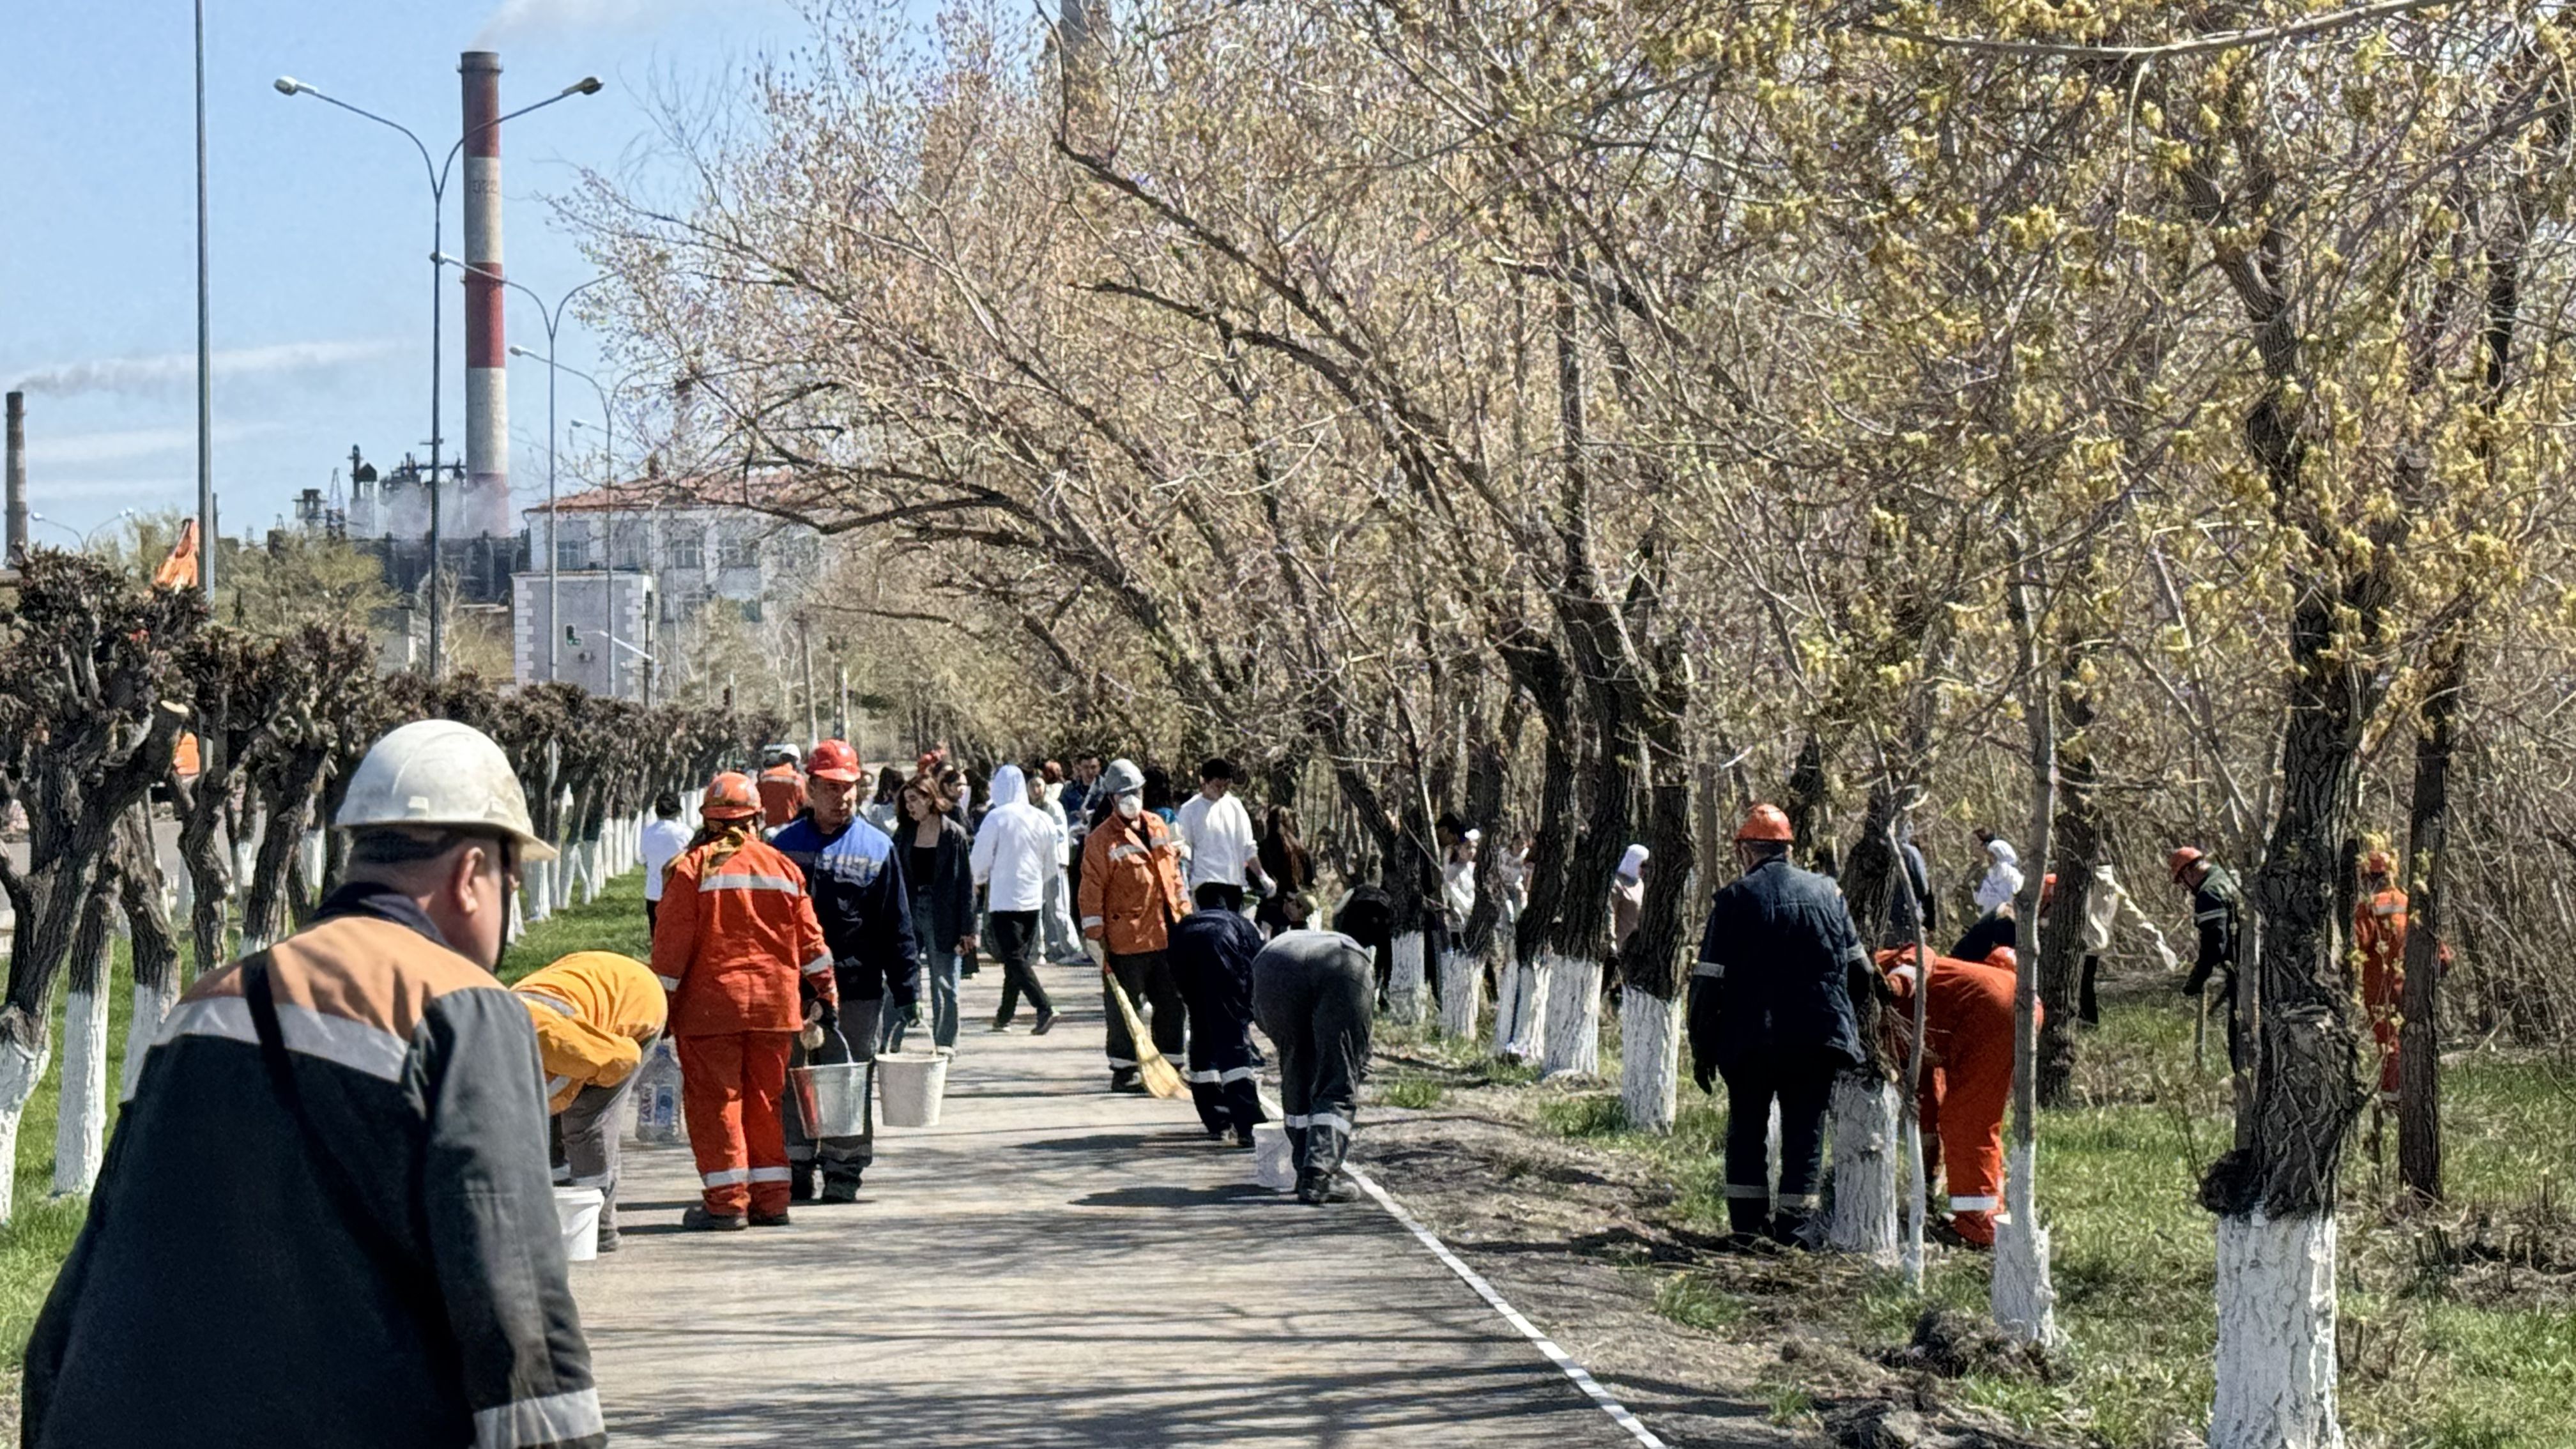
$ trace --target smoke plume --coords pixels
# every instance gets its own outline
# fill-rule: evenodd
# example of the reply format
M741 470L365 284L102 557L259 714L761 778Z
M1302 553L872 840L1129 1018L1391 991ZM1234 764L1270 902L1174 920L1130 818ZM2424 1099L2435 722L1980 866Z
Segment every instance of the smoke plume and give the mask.
M9 388L45 396L62 397L91 393L144 394L165 393L194 381L196 354L188 352L113 359L97 359L37 368L9 384ZM216 351L209 357L214 375L219 379L316 371L377 359L395 352L400 344L391 339L303 342Z
M470 48L481 50L499 49L506 43L537 38L622 32L631 33L650 29L689 7L693 0L502 0L478 33Z

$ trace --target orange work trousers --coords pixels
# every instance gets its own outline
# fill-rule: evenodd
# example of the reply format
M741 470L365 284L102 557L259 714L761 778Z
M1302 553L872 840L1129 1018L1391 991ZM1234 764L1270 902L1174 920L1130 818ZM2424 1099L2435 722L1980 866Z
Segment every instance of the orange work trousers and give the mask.
M1928 1071L1919 1104L1922 1117L1927 1180L1946 1169L1952 1227L1968 1242L1991 1246L2004 1178L2003 1122L2012 1080L2011 1044L2008 1036L1995 1043L1983 1043L1963 1061L1953 1061Z
M674 1041L683 1073L683 1101L691 1147L701 1177L705 1210L711 1214L742 1215L747 1208L767 1214L788 1209L791 1180L780 1105L794 1033L785 1031L749 1031L735 1033L678 1036Z

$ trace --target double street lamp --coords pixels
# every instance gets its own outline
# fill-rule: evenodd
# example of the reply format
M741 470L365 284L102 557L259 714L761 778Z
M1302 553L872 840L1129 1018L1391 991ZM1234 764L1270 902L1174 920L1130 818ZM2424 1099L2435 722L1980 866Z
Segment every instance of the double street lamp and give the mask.
M498 116L458 138L442 163L433 161L428 146L408 127L332 96L294 78L281 76L272 84L283 96L307 95L401 133L414 144L424 164L433 204L433 286L432 385L429 448L429 556L430 676L437 679L443 671L443 602L439 589L441 518L439 495L443 301L441 272L443 248L443 198L454 164L466 143L477 133L573 96L595 94L603 85L596 77L586 77L543 100Z
M563 294L551 308L539 293L523 284L441 253L435 261L521 292L537 305L548 341L548 448L546 529L548 620L545 678L550 682L557 680L561 632L559 598L557 519L557 447L555 365L551 355L556 351L559 324L572 299L607 280L604 276L579 284ZM509 347L512 356L536 356L523 347Z

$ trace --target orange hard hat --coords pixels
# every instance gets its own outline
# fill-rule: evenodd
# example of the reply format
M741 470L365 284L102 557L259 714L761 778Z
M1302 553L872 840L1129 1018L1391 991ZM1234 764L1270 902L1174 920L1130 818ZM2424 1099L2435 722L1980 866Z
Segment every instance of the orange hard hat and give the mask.
M1794 839L1791 823L1783 811L1771 804L1761 803L1752 807L1733 838L1738 841L1766 841L1787 843Z
M846 783L856 783L861 777L860 763L852 747L845 741L830 738L815 746L806 761L806 773L811 778Z
M1983 964L2008 970L2017 970L2017 951L2013 947L2006 945L1998 945L1989 952Z
M2385 850L2374 850L2369 853L2364 861L2363 870L2365 874L2384 875L2393 874L2394 864L2392 854Z
M2041 900L2043 905L2053 901L2058 882L2057 873L2051 872L2044 875L2042 885Z
M2203 852L2193 846L2182 846L2171 852L2168 862L2172 877L2177 882L2181 881L2186 870L2193 864L2204 859Z
M710 820L729 820L745 818L759 814L761 809L752 780L742 773L727 771L716 776L705 790L700 809L701 817Z

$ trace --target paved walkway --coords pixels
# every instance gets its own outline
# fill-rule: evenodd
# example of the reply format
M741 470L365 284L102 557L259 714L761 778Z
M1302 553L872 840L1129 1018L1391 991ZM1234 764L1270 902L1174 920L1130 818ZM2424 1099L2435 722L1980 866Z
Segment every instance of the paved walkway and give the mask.
M967 982L967 1023L938 1129L880 1132L878 1160L858 1205L798 1205L794 1227L715 1236L678 1233L675 1218L696 1190L685 1148L630 1148L622 1193L625 1250L573 1270L615 1442L624 1445L934 1446L1459 1445L1602 1449L1634 1443L1370 1201L1315 1209L1250 1184L1250 1156L1208 1143L1187 1103L1106 1093L1096 976L1087 969L1046 968L1066 1014L1048 1038L987 1034L999 972Z

